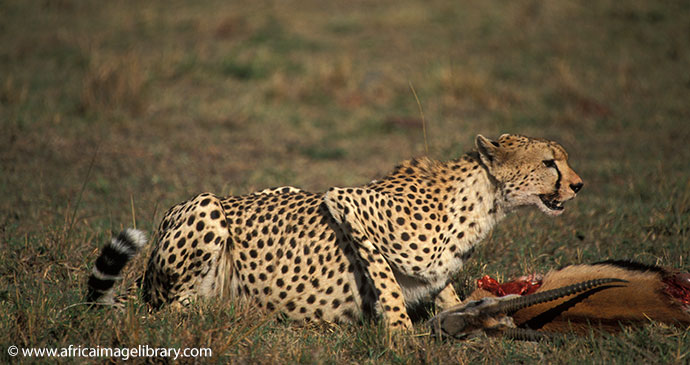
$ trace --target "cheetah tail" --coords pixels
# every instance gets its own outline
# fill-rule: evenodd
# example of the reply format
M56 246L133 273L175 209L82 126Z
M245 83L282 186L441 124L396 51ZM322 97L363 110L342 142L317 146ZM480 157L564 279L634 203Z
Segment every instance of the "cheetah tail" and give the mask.
M120 274L125 265L130 261L147 242L146 234L142 231L135 229L124 229L117 237L113 237L111 241L102 250L96 261L91 274L88 280L86 301L92 303L115 304L114 291L114 284L121 279Z

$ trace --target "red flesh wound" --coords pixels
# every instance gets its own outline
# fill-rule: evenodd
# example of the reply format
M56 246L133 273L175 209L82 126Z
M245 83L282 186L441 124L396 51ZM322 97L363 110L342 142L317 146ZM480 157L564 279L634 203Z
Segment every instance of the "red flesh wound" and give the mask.
M665 290L668 295L684 304L686 306L690 306L690 273L681 273L665 277L663 281L665 285Z
M511 294L526 295L534 293L541 285L542 281L534 276L518 279L501 284L496 280L487 275L482 278L477 280L477 287L500 297Z

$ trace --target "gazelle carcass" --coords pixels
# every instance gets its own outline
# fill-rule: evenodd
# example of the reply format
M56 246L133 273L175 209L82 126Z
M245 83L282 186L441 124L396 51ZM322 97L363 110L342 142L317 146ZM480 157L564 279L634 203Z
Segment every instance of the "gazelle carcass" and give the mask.
M642 323L654 321L690 326L690 274L630 261L610 260L590 265L574 265L551 271L544 276L532 275L501 284L486 276L478 281L478 287L463 304L443 311L429 321L432 331L443 336L462 338L483 332L489 335L501 334L520 339L537 339L557 334L586 334L593 328L611 332L620 331L622 323Z

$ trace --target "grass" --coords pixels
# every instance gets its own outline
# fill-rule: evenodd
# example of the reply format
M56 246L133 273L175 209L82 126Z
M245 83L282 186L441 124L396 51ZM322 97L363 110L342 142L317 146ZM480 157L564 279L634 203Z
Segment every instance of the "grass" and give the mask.
M292 185L319 192L331 186L360 185L387 172L400 160L426 153L421 118L410 84L414 85L427 125L428 155L443 160L471 149L474 135L513 132L556 139L569 149L572 165L585 181L585 189L561 218L551 219L531 210L510 217L487 238L456 282L460 293L471 292L474 280L485 273L504 278L575 263L624 258L690 271L690 231L690 112L689 39L690 6L684 1L553 1L549 2L379 1L373 3L176 1L112 2L63 0L55 1L3 1L0 10L0 361L30 361L7 356L7 347L125 346L208 347L214 350L213 362L252 363L575 363L688 362L690 342L686 329L654 324L612 336L592 336L561 343L526 343L486 338L444 343L424 336L404 336L391 343L377 324L305 327L227 303L202 303L182 312L164 310L151 315L134 302L123 313L107 310L86 311L81 303L88 271L110 233L133 224L150 232L168 207L201 191L235 195L270 186ZM126 276L129 282L144 268L141 256Z

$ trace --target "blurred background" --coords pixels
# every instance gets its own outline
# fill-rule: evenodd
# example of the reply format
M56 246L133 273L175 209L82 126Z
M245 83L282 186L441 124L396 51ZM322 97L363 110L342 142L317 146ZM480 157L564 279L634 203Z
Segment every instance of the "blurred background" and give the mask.
M588 256L596 260L617 254L686 265L676 258L688 250L690 99L690 4L684 1L491 1L350 1L346 2L298 1L3 1L0 5L0 123L0 228L5 240L23 236L39 240L50 231L96 232L131 225L135 219L151 228L169 206L206 190L220 195L240 194L270 186L292 185L319 192L331 186L359 185L381 176L403 159L426 154L439 159L451 159L472 148L476 133L495 137L505 132L550 138L561 142L569 152L572 165L585 181L585 189L563 217L554 222L530 211L526 225L516 216L510 230L502 230L500 242L513 255L534 245L576 243L580 253L564 247L566 262ZM525 240L525 244L509 249L512 240Z
M68 322L87 323L80 313L65 322L51 322L58 310L81 300L88 269L111 232L134 225L151 232L167 208L205 190L221 195L241 194L272 186L292 185L319 192L331 186L360 185L382 176L402 160L426 154L437 159L451 159L472 148L476 133L492 137L508 132L558 140L569 151L571 164L586 182L583 190L562 216L553 220L532 209L513 215L493 232L457 279L458 291L467 293L476 278L488 273L502 279L574 263L627 258L689 271L690 181L690 1L460 0L298 1L154 1L0 0L0 303L2 342L23 338L24 344L55 343L84 336ZM687 354L689 341L659 334L653 342L646 333L614 347L619 355L658 359L659 352ZM120 330L121 319L113 318L114 335L92 322L89 342L118 343L144 325L152 339L179 338L135 316ZM188 344L198 344L198 334L216 330L216 323L184 320ZM587 347L560 353L563 359L591 360ZM504 360L507 353L481 345L475 354L479 360L489 352ZM363 357L371 356L377 336L360 342ZM268 344L261 356L282 356ZM630 352L629 342L644 349Z

